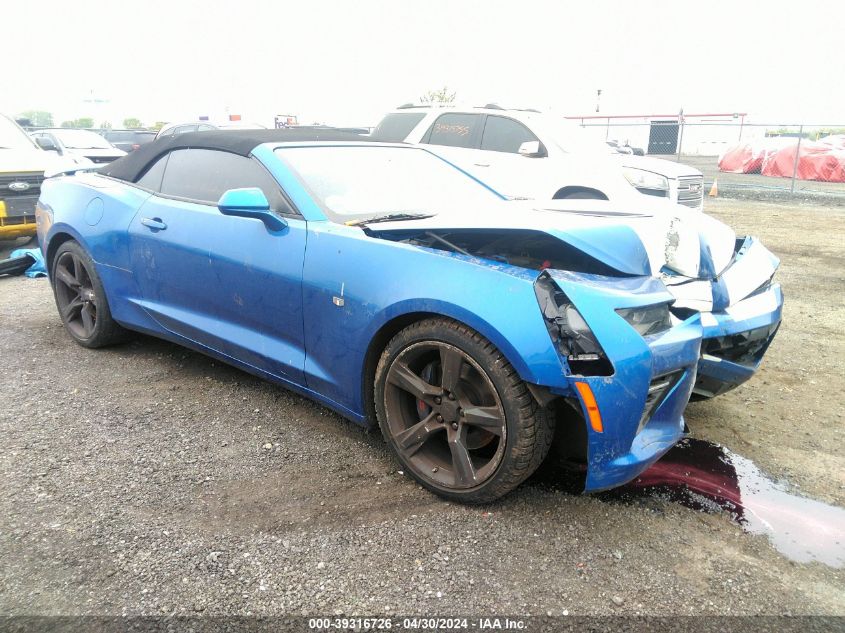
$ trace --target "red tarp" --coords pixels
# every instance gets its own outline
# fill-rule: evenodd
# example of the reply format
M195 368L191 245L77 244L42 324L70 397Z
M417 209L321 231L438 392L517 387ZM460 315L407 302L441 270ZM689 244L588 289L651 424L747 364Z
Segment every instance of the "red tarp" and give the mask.
M794 171L798 179L831 182L845 182L845 144L842 139L827 137L832 140L822 139L816 142L802 141L798 158L797 173L795 169L795 161L797 144L784 148L776 153L765 158L761 170L762 175L771 176L792 177Z
M782 137L772 137L735 146L725 152L719 159L719 168L721 172L742 173L759 173L768 176L792 177L795 166L795 159L798 142L796 138ZM796 177L800 179L830 182L845 182L845 135L831 135L816 141L802 140Z
M760 173L764 160L782 149L785 145L797 143L795 139L776 137L771 137L737 145L726 151L719 159L719 168L721 172L742 173Z

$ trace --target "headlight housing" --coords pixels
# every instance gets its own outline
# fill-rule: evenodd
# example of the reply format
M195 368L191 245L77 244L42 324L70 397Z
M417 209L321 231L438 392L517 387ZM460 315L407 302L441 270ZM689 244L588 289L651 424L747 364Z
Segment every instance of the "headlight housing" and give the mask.
M559 354L565 358L573 374L606 376L613 374L613 368L604 351L594 334L580 313L549 276L544 274L540 276L535 284L535 291L549 334Z
M628 167L623 167L623 173L630 184L639 190L644 189L655 192L661 192L665 195L668 195L669 187L669 182L667 177L656 173L640 169Z
M671 328L672 325L668 302L654 305L620 309L615 311L624 319L643 337L661 333Z
M696 279L699 275L701 255L700 242L698 232L677 216L671 220L667 233L665 255L666 264L668 268L682 275Z

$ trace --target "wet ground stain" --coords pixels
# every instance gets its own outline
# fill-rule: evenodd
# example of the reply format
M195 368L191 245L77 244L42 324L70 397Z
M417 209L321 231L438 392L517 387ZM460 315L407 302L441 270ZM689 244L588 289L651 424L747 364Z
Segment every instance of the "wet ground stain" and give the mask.
M789 559L803 563L816 561L837 568L845 567L845 509L791 493L787 485L767 477L753 462L717 444L693 438L683 440L660 460L630 483L613 490L595 494L598 499L610 502L627 502L650 499L674 502L697 511L726 514L747 532L766 535L774 548ZM582 480L577 475L563 473L560 469L544 468L535 479L536 483L574 492Z

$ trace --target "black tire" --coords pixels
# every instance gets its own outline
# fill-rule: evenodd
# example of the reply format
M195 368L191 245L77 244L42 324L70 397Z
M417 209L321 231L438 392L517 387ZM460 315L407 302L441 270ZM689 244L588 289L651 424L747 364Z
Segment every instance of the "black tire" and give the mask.
M451 319L435 318L414 323L398 333L387 345L376 368L374 396L377 418L386 442L403 468L427 489L445 498L464 503L484 503L493 501L512 491L537 469L547 454L554 434L554 418L546 409L539 406L516 371L496 347L475 331Z
M71 240L60 245L51 263L50 278L59 314L66 331L79 344L88 348L98 348L125 341L129 333L113 320L102 283L96 271L93 261L78 242Z

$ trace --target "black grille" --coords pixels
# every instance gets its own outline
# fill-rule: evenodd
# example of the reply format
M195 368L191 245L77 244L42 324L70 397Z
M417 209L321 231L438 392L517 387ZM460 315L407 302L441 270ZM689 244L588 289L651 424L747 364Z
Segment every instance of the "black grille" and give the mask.
M8 200L9 198L20 197L28 197L33 196L37 199L44 176L40 171L35 173L13 174L0 174L0 199ZM16 187L10 188L10 186L17 183L26 183L29 187L22 189Z
M638 426L637 433L639 433L648 422L654 412L660 405L675 385L680 379L685 371L680 370L671 373L656 377L651 380L643 412Z
M707 355L743 365L754 366L760 361L779 326L779 322L770 326L766 326L727 336L706 339L702 342L701 355Z

